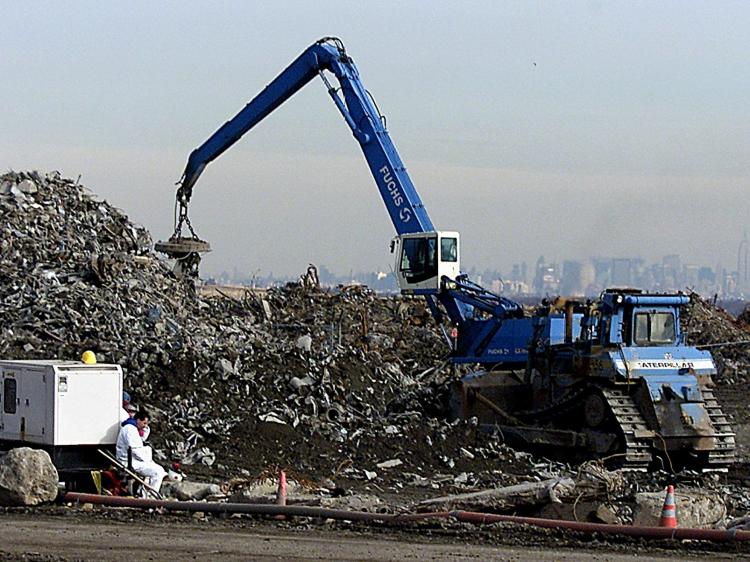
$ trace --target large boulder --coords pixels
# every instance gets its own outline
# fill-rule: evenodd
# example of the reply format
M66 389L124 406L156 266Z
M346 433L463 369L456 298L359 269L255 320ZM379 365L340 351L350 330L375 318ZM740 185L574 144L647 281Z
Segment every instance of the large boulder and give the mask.
M58 492L58 473L47 452L26 447L13 449L0 456L0 505L11 506L32 506L56 500Z
M727 512L725 503L719 495L702 491L691 490L686 492L675 493L676 515L678 526L688 528L711 528L724 519ZM658 526L665 498L667 492L645 492L636 494L636 504L634 508L634 526Z

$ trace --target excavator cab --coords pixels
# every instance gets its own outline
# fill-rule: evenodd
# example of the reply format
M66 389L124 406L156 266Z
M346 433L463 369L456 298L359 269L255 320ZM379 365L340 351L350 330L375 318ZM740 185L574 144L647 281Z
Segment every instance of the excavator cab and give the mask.
M460 274L459 236L458 232L438 231L404 234L394 238L390 249L396 258L395 269L400 289L403 294L433 294L439 292L443 276L453 280Z

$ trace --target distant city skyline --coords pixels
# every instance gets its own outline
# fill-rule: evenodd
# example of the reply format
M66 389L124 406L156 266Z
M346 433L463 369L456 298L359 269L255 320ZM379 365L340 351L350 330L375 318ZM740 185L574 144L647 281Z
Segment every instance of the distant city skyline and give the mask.
M600 256L565 260L561 262L547 260L541 255L537 259L514 264L509 272L491 268L465 270L474 281L499 294L525 296L596 296L604 289L614 287L631 287L650 291L665 292L692 290L705 296L745 299L750 295L750 283L745 241L739 247L736 268L727 268L719 264L699 264L686 261L678 254L667 254L656 262L649 262L641 258L629 258ZM322 285L361 283L377 291L397 292L397 284L391 272L380 270L336 273L323 264L316 264ZM201 275L207 282L235 283L253 286L269 286L296 280L299 276L275 276L272 272L264 273L259 269L251 273L243 272L239 267L230 272L223 272L217 275Z

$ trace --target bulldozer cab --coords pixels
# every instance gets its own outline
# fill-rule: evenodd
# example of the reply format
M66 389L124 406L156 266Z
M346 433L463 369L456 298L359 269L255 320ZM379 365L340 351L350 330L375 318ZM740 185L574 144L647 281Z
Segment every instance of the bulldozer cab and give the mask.
M619 345L631 347L672 347L683 343L680 331L679 317L680 307L688 303L688 297L684 295L654 295L631 291L623 292L608 291L603 295L600 307L599 336L601 345Z

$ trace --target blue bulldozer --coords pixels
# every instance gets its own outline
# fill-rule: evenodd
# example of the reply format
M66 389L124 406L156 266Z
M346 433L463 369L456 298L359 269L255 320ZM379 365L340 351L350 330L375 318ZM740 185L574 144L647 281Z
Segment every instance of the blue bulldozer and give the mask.
M725 469L735 460L735 435L715 396L712 378L718 372L710 353L687 344L679 315L690 299L684 294L649 294L633 289L609 289L595 302L560 299L538 309L534 318L534 330L528 346L528 361L522 370L482 370L463 378L457 386L462 416L475 415L485 427L495 427L508 439L540 446L572 449L608 459L618 466L644 470L654 463L670 472L685 466L710 470Z
M456 409L464 416L476 416L483 426L500 429L505 436L531 445L563 447L610 459L630 468L645 468L658 459L671 463L686 459L704 468L724 468L734 459L734 435L711 390L716 367L709 353L687 345L680 324L680 310L689 300L685 295L651 295L632 290L607 290L596 303L559 300L532 313L516 302L481 287L461 271L459 233L435 229L370 93L365 89L356 66L338 38L323 38L306 49L250 102L191 153L177 189L175 229L170 239L156 243L156 249L175 259L179 272L196 276L201 253L209 250L208 243L198 238L187 216L193 188L206 166L310 81L319 76L360 147L397 234L390 244L395 258L395 274L402 294L424 298L446 341L451 363L471 372L456 382Z

